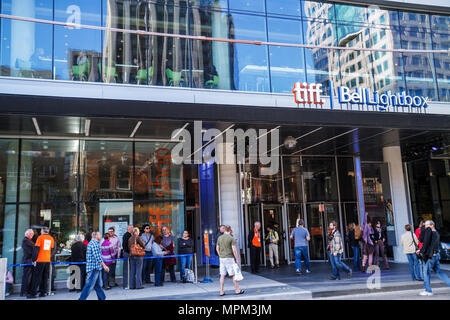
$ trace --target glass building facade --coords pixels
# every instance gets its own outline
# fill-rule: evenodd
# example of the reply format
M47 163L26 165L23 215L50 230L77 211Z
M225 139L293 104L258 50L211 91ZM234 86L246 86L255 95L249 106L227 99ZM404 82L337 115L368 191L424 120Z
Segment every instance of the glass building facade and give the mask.
M77 23L95 28L71 27L34 22L19 21L5 18L1 19L0 76L79 81L201 88L263 92L290 93L294 82L322 83L325 93L329 94L329 81L352 88L365 87L380 91L405 91L412 95L426 96L435 101L450 101L450 58L448 54L422 53L406 53L298 48L196 40L98 29L104 27L132 30L228 39L360 48L397 49L450 49L450 16L391 9L375 9L371 7L302 0L238 0L186 0L154 1L111 0L38 0L1 0L1 14L60 22Z

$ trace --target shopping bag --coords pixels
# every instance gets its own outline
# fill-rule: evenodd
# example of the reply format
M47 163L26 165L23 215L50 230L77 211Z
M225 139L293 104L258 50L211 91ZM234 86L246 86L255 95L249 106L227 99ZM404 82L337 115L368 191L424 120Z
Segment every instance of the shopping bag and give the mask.
M193 283L194 281L194 273L191 269L187 269L186 267L185 272L185 276L186 282Z
M234 265L233 263L234 279L234 280L239 281L243 280L243 276L241 272L240 267L235 263Z

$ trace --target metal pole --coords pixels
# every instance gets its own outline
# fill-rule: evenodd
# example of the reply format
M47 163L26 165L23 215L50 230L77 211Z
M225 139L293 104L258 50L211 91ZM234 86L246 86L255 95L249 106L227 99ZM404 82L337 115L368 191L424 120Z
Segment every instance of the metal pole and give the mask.
M197 262L197 257L195 253L194 254L194 269L195 267L194 271L195 275L194 283L198 283L198 277Z
M50 262L49 265L50 270L49 271L49 277L48 290L48 294L46 295L51 296L51 288L52 272L52 262Z
M7 258L0 258L0 300L5 300L5 295L6 281L7 263Z
M128 269L127 278L128 279L127 286L128 291L130 287L130 259L131 258L127 257L127 271Z

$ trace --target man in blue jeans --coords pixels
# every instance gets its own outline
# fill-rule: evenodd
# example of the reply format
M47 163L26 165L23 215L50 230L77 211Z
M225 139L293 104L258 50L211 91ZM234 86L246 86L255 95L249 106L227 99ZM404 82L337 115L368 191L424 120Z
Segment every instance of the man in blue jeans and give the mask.
M101 252L100 243L101 236L99 232L92 232L92 238L88 245L86 255L86 267L87 277L85 285L81 293L79 300L86 300L89 295L93 289L96 291L99 300L105 300L106 298L105 294L102 288L102 268L107 272L109 272L109 268L106 266L102 260L102 256Z
M299 226L293 229L291 233L290 238L294 240L294 249L295 259L296 273L302 274L301 258L302 254L305 260L306 268L306 273L311 273L308 252L308 241L310 241L310 235L308 231L304 226L304 220L300 218L299 222Z
M152 267L152 265L153 259L148 258L152 256L152 246L154 239L154 238L150 231L150 225L148 224L143 225L144 233L142 233L140 237L143 242L145 245L145 255L143 263L142 274L142 280L146 283L152 283L150 278Z
M340 280L339 269L344 269L347 273L349 278L353 277L352 276L352 270L341 260L343 252L343 245L342 238L338 230L336 221L330 221L329 228L331 232L328 236L328 251L333 274L330 280Z
M423 245L421 249L416 252L421 254L424 260L424 286L425 290L420 293L421 296L431 296L433 295L430 282L431 278L431 270L435 271L439 278L448 286L450 286L450 280L446 273L440 269L439 254L440 236L435 227L435 223L431 220L427 220L425 223L425 230L421 232L425 232L423 239Z

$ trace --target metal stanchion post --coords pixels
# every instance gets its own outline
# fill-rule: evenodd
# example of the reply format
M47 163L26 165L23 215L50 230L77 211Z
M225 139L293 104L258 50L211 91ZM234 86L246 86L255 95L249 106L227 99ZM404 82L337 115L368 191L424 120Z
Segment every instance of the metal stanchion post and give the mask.
M50 296L52 295L51 287L52 281L52 272L53 274L52 262L50 262L49 265L49 276L48 291L47 295Z
M128 271L127 276L128 281L127 284L127 289L131 288L130 287L130 259L131 258L127 257L127 267Z
M194 252L194 259L195 277L194 283L198 283L198 277L197 262L196 254Z
M5 295L6 281L7 263L7 258L0 258L0 300L5 300Z

